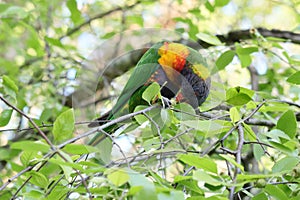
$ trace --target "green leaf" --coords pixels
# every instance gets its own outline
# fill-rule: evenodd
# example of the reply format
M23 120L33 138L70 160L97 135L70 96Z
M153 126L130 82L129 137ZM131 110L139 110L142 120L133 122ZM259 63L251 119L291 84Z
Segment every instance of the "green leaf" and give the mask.
M192 177L190 176L186 176L176 175L173 182L176 183L183 181L192 179Z
M66 152L72 154L77 154L81 155L82 154L86 154L90 153L97 152L100 150L92 146L80 144L69 144L67 145L62 149Z
M149 120L148 119L148 118L141 114L139 115L135 115L134 118L140 125ZM136 112L144 109L148 107L146 106L142 105L138 105L140 106L135 107L134 112Z
M283 144L273 141L269 141L270 144L276 149L286 154L291 155L292 155L293 151L289 148L287 147Z
M239 168L244 172L244 168L243 165L237 163L233 158L229 156L224 154L225 155L221 155L220 153L220 156L235 166Z
M287 80L288 82L299 85L300 83L300 71L299 71L295 73L290 76Z
M173 116L172 114L173 114L171 110L167 109L161 109L161 114L160 112L161 116L161 119L164 125L169 126L171 124Z
M217 170L217 166L215 162L211 159L206 157L201 157L190 154L182 154L178 156L178 159L187 164L191 166L195 166L197 168L204 169L205 171L209 171L216 174L218 173Z
M214 135L222 132L222 130L227 127L225 127L219 123L215 121L205 120L189 120L185 121L182 121L181 123L189 127L193 128L202 132L206 134L206 137Z
M82 171L84 170L84 169L80 163L74 163L71 159L71 157L67 156L64 157L67 158L68 161L66 161L60 157L56 158L53 158L49 159L49 162L55 164L55 165L59 165L64 171L66 176L68 176L73 172L72 168L75 169ZM66 155L65 153L64 155Z
M218 68L218 70L220 70L224 69L227 65L231 63L235 55L235 52L231 50L229 50L221 54L221 56L217 59L216 64L216 65Z
M34 171L30 171L29 174L33 177L30 180L31 184L32 182L33 184L39 186L37 187L46 188L48 185L48 180L45 175L39 172Z
M18 88L17 86L12 79L8 76L4 75L3 78L3 85L7 87L16 93L18 92Z
M231 109L230 107L229 115L230 113L230 117L232 121L233 123L234 121L234 123L240 120L241 118L240 113L239 115L239 111L236 107L232 107Z
M257 161L260 161L261 157L265 155L264 149L259 145L254 145L253 148L253 152L254 156Z
M9 76L3 75L2 79L3 81L4 92L15 100L16 100L16 96L18 91L18 87L17 86L14 82Z
M264 135L273 139L277 141L278 142L280 142L280 139L278 138L282 138L288 140L292 139L287 135L287 134L282 131L278 129L275 129L271 130L271 131L264 134Z
M281 200L285 199L289 199L287 195L286 195L284 191L283 191L276 185L268 185L265 187L265 191L272 197L274 197L274 199Z
M0 114L0 127L5 126L8 124L11 118L11 117L13 110L11 109L5 109L7 110L3 110Z
M260 193L256 195L251 199L253 200L268 200L268 198L265 193L261 192L263 193Z
M107 137L107 138L102 141L102 142L97 145L98 150L99 148L98 152L100 152L100 157L104 163L109 163L111 160L112 146L113 148L112 141L111 142L110 138Z
M45 39L49 44L62 48L64 48L64 46L59 39L47 37L45 37Z
M229 0L215 0L215 6L218 7L222 7L226 5L231 1Z
M150 85L149 85L143 93L142 96L142 98L150 104L151 104L151 101L159 95L160 91L160 85L156 82L154 82Z
M206 9L210 11L210 12L214 12L214 6L212 6L212 4L207 0L205 3L205 5Z
M230 89L226 91L226 101L230 104L237 106L243 105L247 103L252 100L252 96L254 95L254 91L241 87L236 87L234 88L230 88Z
M109 32L105 34L102 36L100 37L103 39L108 39L114 36L116 33L115 31L111 31L113 32Z
M58 116L54 123L53 128L53 135L55 140L59 142L66 140L72 137L73 133L75 120L74 117L73 109L69 109Z
M1 160L6 160L10 159L10 157L9 153L10 153L8 149L5 149L5 146L3 149L1 146L0 151L0 156Z
M142 27L143 27L144 23L143 17L140 15L130 15L132 16L127 16L126 19L127 23L132 24L137 24Z
M198 33L197 32L196 37L199 39L207 43L214 45L222 45L221 41L218 38L218 37L208 34L202 33Z
M250 66L250 65L252 61L252 59L250 55L246 54L238 54L238 56L241 62L241 66L243 67L247 67Z
M76 24L77 23L81 20L81 14L77 7L77 3L76 0L68 0L67 2L67 6L71 13L71 17L72 21Z
M227 103L237 106L240 106L245 104L252 100L252 98L245 94L242 94L240 93L232 97L227 99L227 101L226 99Z
M118 187L122 186L124 184L129 180L129 176L127 172L123 169L119 169L107 175L107 177L112 183Z
M20 157L21 163L22 161L23 166L27 166L36 159L37 155L37 151L23 151Z
M23 19L27 17L28 15L28 14L24 9L24 8L17 6L9 6L8 8L1 12L0 13L0 18L12 18Z
M199 170L195 170L193 174L193 178L199 182L206 183L211 185L216 186L222 185L222 182L214 177L213 177L205 171L201 170L203 169L197 169Z
M44 153L48 153L50 149L50 146L46 144L42 143L38 141L19 141L21 142L16 142L12 143L10 147L13 149L17 149L25 151L36 151L36 152L40 151Z
M274 173L283 171L287 170L291 170L299 163L300 159L296 157L286 157L276 162L272 168L272 172Z
M250 47L237 47L236 50L237 54L246 54L248 55L255 52L258 52L258 47L254 46Z
M162 193L158 193L158 200L185 200L184 193L181 191L173 190L167 193L166 192Z
M294 138L297 130L297 123L296 118L293 111L289 110L288 110L281 116L277 123L277 129L282 130L284 132L292 139Z
M40 116L39 121L44 122L46 122L51 117L53 113L53 109L44 109Z
M237 176L237 180L246 180L261 179L274 177L278 177L282 176L283 173L287 173L285 172L281 172L279 173L273 174L275 173L269 174L238 174Z
M179 103L174 106L174 109L176 109L176 112L174 112L175 117L181 121L190 120L192 120L196 117L194 117L196 114L195 110L190 104L184 103ZM178 109L179 112L177 112Z
M69 179L70 178L72 173L74 172L72 168L77 169L80 171L84 171L83 170L80 164L74 163L71 157L67 154L62 151L58 152L63 156L67 160L65 160L60 157L53 158L49 159L49 163L50 162L54 164L59 165L59 166L63 171L66 178L67 179Z
M250 65L252 61L252 59L250 55L251 53L256 52L258 51L258 47L254 46L250 47L242 47L238 45L236 45L236 52L241 62L242 67L246 67Z
M255 141L257 140L257 136L256 135L250 126L244 123L243 124L245 133L245 137L250 141Z
M128 172L129 178L130 176L129 183L132 187L138 188L134 191L134 199L139 200L151 199L152 200L157 200L157 194L153 182L149 181L145 176L140 173L136 172L132 170L129 170Z

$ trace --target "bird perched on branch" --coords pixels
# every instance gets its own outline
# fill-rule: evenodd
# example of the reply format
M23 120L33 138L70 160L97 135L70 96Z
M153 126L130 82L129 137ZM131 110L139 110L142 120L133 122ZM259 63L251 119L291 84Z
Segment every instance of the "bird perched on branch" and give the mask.
M149 105L142 97L143 92L154 82L158 83L161 87L161 96L167 99L175 98L177 102L186 102L196 109L205 101L209 93L210 86L209 69L204 58L202 57L200 53L182 44L171 42L160 42L155 44L145 53L137 64L134 70L119 97L113 109L106 114L89 124L89 127L93 127L100 126L106 120L111 120L121 115L122 112L126 107L129 112L133 112L137 105ZM104 139L106 136L100 133L89 143L95 145Z

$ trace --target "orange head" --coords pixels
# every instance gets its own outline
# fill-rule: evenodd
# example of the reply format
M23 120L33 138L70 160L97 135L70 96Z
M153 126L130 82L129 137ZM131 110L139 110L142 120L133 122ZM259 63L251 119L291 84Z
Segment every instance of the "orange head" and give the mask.
M163 46L159 48L158 53L161 57L159 58L158 63L164 67L164 68L169 67L179 72L183 69L186 63L186 58L188 57L189 53L189 51L186 46L183 45L178 43L172 43L166 42L162 45Z

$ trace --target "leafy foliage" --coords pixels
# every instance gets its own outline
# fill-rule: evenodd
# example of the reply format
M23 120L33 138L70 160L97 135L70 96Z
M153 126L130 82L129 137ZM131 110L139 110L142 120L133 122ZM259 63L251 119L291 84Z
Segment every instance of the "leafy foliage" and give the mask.
M299 3L292 1L283 2L222 0L185 2L180 0L174 1L132 1L115 4L107 1L78 1L74 0L60 1L17 1L0 3L0 191L1 199L155 199L240 199L248 197L254 199L298 199L300 195L299 134L300 108L299 39L299 14L297 10ZM201 112L197 112L187 103L165 102L160 93L160 86L154 83L143 92L142 97L148 104L136 107L134 113L127 113L109 122L104 122L98 129L88 129L86 125L99 114L99 109L103 113L114 106L114 97L118 96L128 77L128 71L137 64L147 44L163 40L183 41L203 54L211 68L211 92L206 102L199 108ZM106 129L110 123L115 125L112 134L96 146L87 145L90 137ZM280 29L287 31L269 30L262 28L245 30L241 29L255 25ZM162 106L158 102L170 103L170 106ZM155 29L137 30L146 27L157 27ZM277 10L283 11L278 16Z

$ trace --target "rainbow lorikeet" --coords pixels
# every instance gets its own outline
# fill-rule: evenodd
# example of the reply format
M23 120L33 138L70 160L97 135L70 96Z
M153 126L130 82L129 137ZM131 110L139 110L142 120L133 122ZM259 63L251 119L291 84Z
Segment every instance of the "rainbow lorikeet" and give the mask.
M100 118L89 124L89 127L95 127L104 123L99 121L115 119L117 115L119 117L126 106L129 112L133 112L136 106L141 105L147 105L147 102L142 98L142 94L151 83L156 82L161 86L161 95L165 98L170 99L175 97L177 102L185 102L196 108L205 101L209 93L210 85L209 70L204 58L196 51L182 44L171 42L160 42L153 45L142 57L139 61L125 86L112 110ZM95 136L89 144L97 144L105 138L105 134Z

